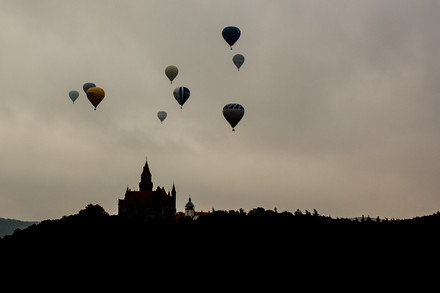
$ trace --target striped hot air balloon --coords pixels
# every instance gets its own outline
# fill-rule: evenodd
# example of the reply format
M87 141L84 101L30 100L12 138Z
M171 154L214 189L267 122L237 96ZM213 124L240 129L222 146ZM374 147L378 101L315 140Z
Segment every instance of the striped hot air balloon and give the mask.
M173 94L175 98L181 107L181 110L184 104L188 99L190 95L190 92L188 88L184 87L178 87L174 90Z
M227 104L223 109L223 114L225 118L231 126L233 131L235 131L235 127L240 121L244 115L245 110L243 106L239 104Z
M165 72L166 76L169 78L171 85L172 83L172 82L176 77L178 74L178 68L176 66L172 65L166 67Z

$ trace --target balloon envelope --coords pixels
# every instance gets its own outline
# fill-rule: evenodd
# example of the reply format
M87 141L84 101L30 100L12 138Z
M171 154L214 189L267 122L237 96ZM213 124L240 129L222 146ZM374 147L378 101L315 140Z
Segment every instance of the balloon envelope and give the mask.
M244 115L245 110L243 106L239 104L227 104L223 109L223 114L225 118L229 123L233 129L234 132L236 130L233 128L237 125Z
M228 43L232 51L232 47L239 38L241 33L239 28L238 28L234 26L227 26L229 27L225 27L222 32L222 35L226 42Z
M97 86L93 83L88 82L90 83L86 83L83 85L83 89L86 94L88 90L89 89L93 87L95 87Z
M173 94L175 98L181 107L181 108L188 99L190 95L190 92L188 88L184 87L177 87L173 92Z
M157 114L158 117L161 122L161 123L166 119L167 115L168 114L164 111L159 111Z
M103 99L105 95L105 93L103 89L98 87L92 87L87 90L87 96L89 100L95 108L96 111L96 108Z
M236 54L233 58L233 62L236 66L238 69L239 70L242 65L243 64L245 60L244 56L240 54Z
M79 92L75 90L73 90L69 92L69 96L73 103L75 102L75 101L79 96Z
M172 84L173 79L174 80L178 73L178 68L176 66L172 65L166 67L165 72L166 75L169 79Z

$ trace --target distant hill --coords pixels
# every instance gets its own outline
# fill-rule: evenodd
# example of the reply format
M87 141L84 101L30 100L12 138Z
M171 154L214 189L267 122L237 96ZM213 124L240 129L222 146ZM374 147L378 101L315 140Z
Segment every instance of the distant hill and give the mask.
M15 229L24 229L31 225L36 224L40 223L39 222L27 221L23 221L12 219L10 219L0 218L0 237L4 237L6 235L12 235Z

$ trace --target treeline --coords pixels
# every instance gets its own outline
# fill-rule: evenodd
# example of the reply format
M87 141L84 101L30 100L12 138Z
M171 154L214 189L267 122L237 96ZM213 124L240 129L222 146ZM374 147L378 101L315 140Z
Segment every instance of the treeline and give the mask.
M167 247L186 238L189 243L217 239L223 241L230 239L238 240L253 239L261 237L277 239L301 235L328 235L342 237L364 233L370 233L370 236L387 235L391 232L402 231L409 232L420 231L425 228L437 231L437 227L440 223L440 212L432 215L401 220L391 219L372 219L368 217L359 219L335 218L321 215L315 210L311 211L279 212L262 208L255 208L246 213L242 209L226 211L222 210L214 210L208 214L199 217L195 220L190 218L178 217L176 221L157 221L143 222L124 219L117 216L111 216L99 205L90 204L85 208L74 215L66 216L56 220L46 220L25 229L16 229L13 234L0 238L0 246L17 246L54 245L59 244L80 247L86 245L96 246L122 243L127 245L134 243L145 245Z
M366 217L356 220L324 216L315 211L278 212L261 208L253 208L250 212L216 210L195 220L183 217L173 221L156 221L144 222L124 219L115 215L109 215L101 206L89 204L86 208L73 215L54 220L46 220L25 229L16 229L13 234L0 238L0 255L3 267L17 276L25 269L43 280L50 280L54 273L66 275L71 278L69 282L87 284L98 276L107 276L105 272L120 276L132 276L119 279L125 282L141 284L158 282L162 285L172 282L175 277L187 274L198 280L217 276L222 279L234 277L241 279L251 271L256 278L252 281L255 285L271 276L281 276L290 282L296 282L296 269L312 275L315 280L334 272L340 281L351 271L358 273L358 269L366 264L373 264L372 268L375 275L384 272L384 267L391 268L403 260L407 264L428 258L437 252L437 238L440 213L406 220L377 220ZM204 277L192 272L196 270L204 272ZM135 278L136 274L142 274L141 279ZM343 270L333 270L337 265ZM113 279L105 281L113 284ZM395 272L385 270L387 274ZM23 278L25 284L29 279Z
M303 212L298 209L293 213L288 211L279 212L276 210L267 210L261 207L253 209L246 213L241 209L237 211L233 210L228 211L220 210L214 210L207 215L197 219L197 223L223 224L232 223L243 223L252 225L255 224L260 225L264 224L275 225L319 225L323 224L336 226L340 225L344 227L350 226L354 227L371 226L395 226L431 224L440 225L440 212L425 216L408 219L404 219L372 218L369 216L352 219L346 218L333 218L329 216L320 215L316 209L311 212L307 210Z

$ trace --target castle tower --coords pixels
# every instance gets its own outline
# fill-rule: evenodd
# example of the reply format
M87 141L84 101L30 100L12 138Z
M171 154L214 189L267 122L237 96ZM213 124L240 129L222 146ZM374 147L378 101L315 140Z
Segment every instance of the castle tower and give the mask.
M171 190L171 194L174 198L176 195L176 191L174 183L173 182L172 192Z
M118 200L118 215L125 218L129 218L147 221L155 219L170 220L175 220L176 206L176 190L174 184L170 196L170 192L167 193L163 187L161 188L158 186L153 192L153 183L151 180L151 173L147 162L146 160L141 176L141 180L139 183L139 191L134 191L127 187L124 198Z
M171 197L173 204L174 208L176 205L176 191L174 183L173 184L173 185L171 193Z
M143 168L143 171L141 175L141 180L139 183L139 190L142 191L152 191L153 187L153 183L151 180L152 175L151 174L148 164L147 159Z
M189 197L189 201L188 202L185 206L185 217L189 217L193 218L195 215L194 205L191 201L191 197Z

